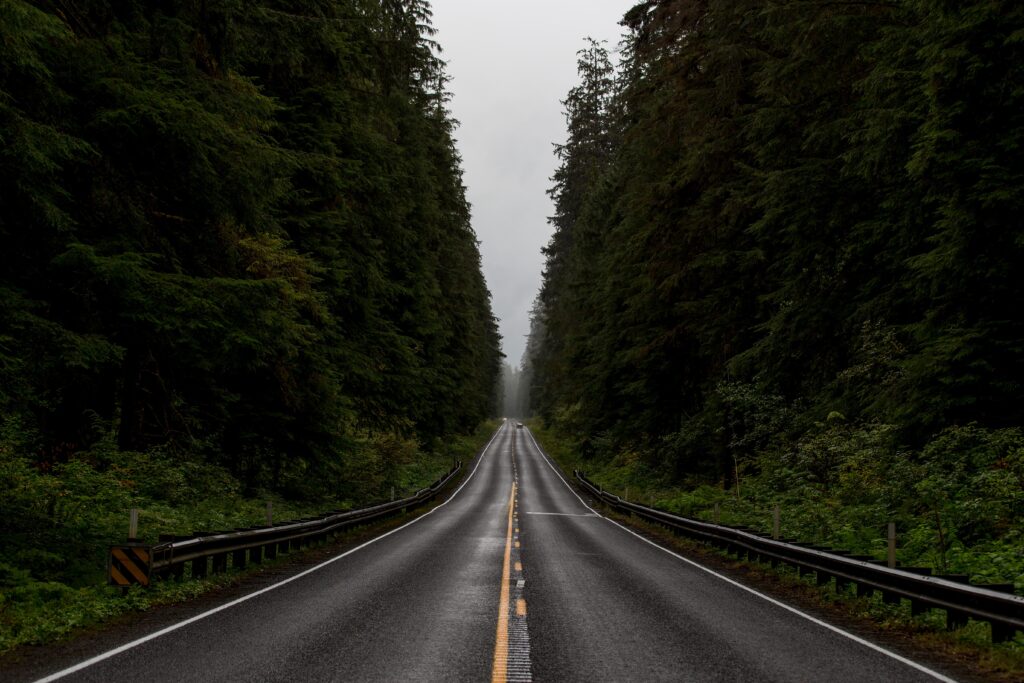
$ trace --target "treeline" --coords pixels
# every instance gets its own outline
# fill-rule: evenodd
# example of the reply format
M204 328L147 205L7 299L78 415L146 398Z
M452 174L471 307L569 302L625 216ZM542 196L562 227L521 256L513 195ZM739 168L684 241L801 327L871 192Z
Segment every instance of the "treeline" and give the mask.
M553 179L554 229L524 369L532 374L531 406L545 421L576 437L586 457L633 452L650 470L676 481L693 476L726 483L768 466L826 491L854 467L929 461L952 488L983 472L976 485L1008 505L991 519L1012 519L1021 513L1024 464L1019 428L1024 421L1024 231L1024 5L1006 0L840 3L817 0L765 3L758 0L649 0L627 12L620 64L613 68L606 46L592 42L579 54L580 81L564 101L569 139L556 149L560 165ZM936 441L957 451L940 455L934 436L957 427L968 430Z
M29 459L37 472L59 471L70 459L105 467L99 450L186 458L226 468L248 488L331 487L354 444L376 434L428 442L441 435L470 431L492 410L500 365L499 342L453 141L444 74L426 0L261 0L257 2L76 0L63 2L9 0L0 4L0 447L5 459Z

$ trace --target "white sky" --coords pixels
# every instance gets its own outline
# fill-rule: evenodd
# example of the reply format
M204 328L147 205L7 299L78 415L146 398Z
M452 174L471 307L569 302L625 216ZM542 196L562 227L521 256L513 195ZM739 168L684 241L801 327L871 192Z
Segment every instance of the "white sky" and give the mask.
M463 158L464 178L473 212L473 225L481 244L483 267L499 320L506 360L518 367L529 328L529 310L541 283L543 256L540 250L550 239L551 229L546 220L553 210L546 192L556 164L552 144L566 139L561 101L577 82L576 54L588 36L607 41L609 49L616 49L621 32L618 22L635 0L433 0L434 23L452 81L452 112L461 125L456 132L457 144Z

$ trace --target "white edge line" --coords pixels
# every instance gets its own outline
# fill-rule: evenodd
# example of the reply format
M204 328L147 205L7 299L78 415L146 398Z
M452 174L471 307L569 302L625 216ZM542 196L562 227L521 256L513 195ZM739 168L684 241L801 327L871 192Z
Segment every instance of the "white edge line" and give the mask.
M646 538L625 526L597 512L584 502L558 469L550 462L550 458L537 442L532 433L528 431L535 446L545 462L582 504L603 519L650 545L690 565L803 618L866 647L889 657L945 683L959 683L953 679L905 657L808 614L719 573L705 566L676 553Z
M34 683L48 683L77 672L181 628L285 585L325 567L420 521L452 501L474 476L493 442L507 424L503 423L495 432L481 451L477 462L471 473L455 491L444 502L403 525L374 538L358 546L288 578L192 617L100 654L72 666L39 679Z

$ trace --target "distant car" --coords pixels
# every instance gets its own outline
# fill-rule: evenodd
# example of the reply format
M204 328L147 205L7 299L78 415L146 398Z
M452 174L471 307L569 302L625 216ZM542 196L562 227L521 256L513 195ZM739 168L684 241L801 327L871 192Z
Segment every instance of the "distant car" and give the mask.
M517 429L521 428L524 426L522 422L517 422L516 425Z

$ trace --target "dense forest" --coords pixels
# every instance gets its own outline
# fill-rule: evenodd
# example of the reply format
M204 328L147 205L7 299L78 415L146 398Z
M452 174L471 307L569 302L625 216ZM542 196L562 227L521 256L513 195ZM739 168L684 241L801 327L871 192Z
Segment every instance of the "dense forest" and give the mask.
M614 65L606 45L591 41L579 54L579 81L564 101L568 138L556 148L558 166L550 193L555 206L543 280L522 371L531 381L531 408L549 426L572 438L591 467L617 460L663 482L716 484L739 500L748 477L768 499L787 496L818 509L819 523L873 527L902 513L945 551L952 543L1021 538L1024 509L1024 243L1024 5L1007 0L896 0L886 3L651 0L637 4L623 17L624 39ZM860 505L863 514L856 521L834 511Z
M103 560L103 543L123 534L128 505L195 505L199 500L270 492L300 500L367 500L402 482L379 475L392 459L441 448L441 437L472 432L493 411L501 363L500 342L466 200L446 89L447 79L425 0L264 0L253 2L69 0L0 2L0 421L0 587L19 566L36 577L71 581L76 552ZM146 532L172 528L166 517L144 524Z

